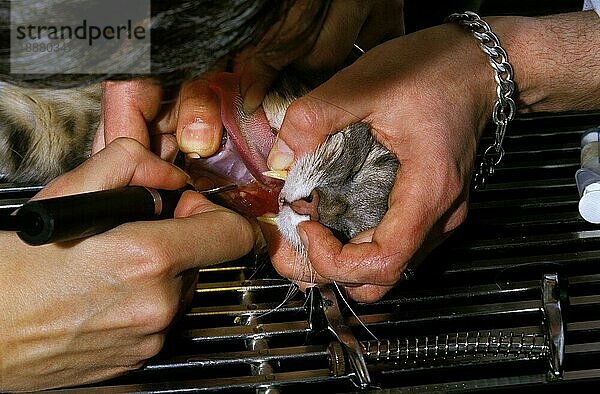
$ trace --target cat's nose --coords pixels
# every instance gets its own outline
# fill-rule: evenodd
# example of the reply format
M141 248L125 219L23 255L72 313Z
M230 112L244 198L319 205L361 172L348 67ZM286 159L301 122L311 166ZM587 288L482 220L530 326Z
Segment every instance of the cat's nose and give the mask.
M319 220L318 206L319 202L319 196L317 191L313 190L310 195L304 198L295 201L289 204L293 211L300 215L306 215L310 216L310 220L317 221Z

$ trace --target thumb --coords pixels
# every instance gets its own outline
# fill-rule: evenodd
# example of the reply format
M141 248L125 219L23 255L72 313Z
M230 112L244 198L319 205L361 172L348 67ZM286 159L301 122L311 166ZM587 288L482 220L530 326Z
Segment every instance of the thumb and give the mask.
M348 125L362 120L368 115L364 107L359 104L364 102L356 99L355 90L351 87L356 84L351 73L346 68L320 86L292 103L288 108L278 136L278 140L273 147L268 158L268 165L273 170L283 170L291 165L295 156L296 158L315 150L317 146L325 141L328 135L335 133ZM294 155L290 155L291 150Z
M243 99L243 108L245 113L252 113L260 106L270 87L277 78L279 74L280 70L262 61L262 59L253 57L248 60L240 70L240 92Z
M143 223L144 228L137 231L147 239L159 239L161 245L168 245L168 253L175 275L194 267L211 265L240 258L251 250L255 241L254 231L249 221L232 211L214 204L199 193L187 190L182 196L175 210L175 218L151 222L151 224Z

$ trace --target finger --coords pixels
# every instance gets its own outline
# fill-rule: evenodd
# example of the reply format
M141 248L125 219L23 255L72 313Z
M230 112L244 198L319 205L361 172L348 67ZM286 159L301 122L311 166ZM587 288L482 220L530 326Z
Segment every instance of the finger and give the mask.
M152 152L156 153L160 158L164 160L172 163L174 162L179 151L177 140L175 134L165 133L163 134L152 134L150 137L151 148Z
M354 73L345 69L326 82L309 93L293 102L288 108L278 136L279 144L275 144L268 157L268 162L272 170L282 170L293 163L288 152L293 151L296 158L314 150L318 145L324 142L328 135L335 131L340 130L349 124L366 119L370 114L366 112L361 100L356 100L355 94L366 94L357 90Z
M332 281L341 282L349 284L375 284L392 286L400 277L406 264L403 257L410 253L401 253L397 250L386 249L384 244L375 242L356 244L343 244L333 236L332 232L316 222L304 222L299 227L305 234L302 238L308 250L309 259L318 274ZM398 261L396 265L391 263Z
M183 194L175 212L176 218L148 223L137 223L144 228L137 231L148 244L146 250L155 250L160 260L169 266L173 276L177 275L186 270L196 267L211 265L240 258L251 251L255 241L255 236L251 225L245 218L229 210L214 204L197 192L188 191ZM164 245L170 246L165 249Z
M356 287L345 287L348 297L353 300L357 302L361 302L370 303L378 301L380 299L388 292L394 287L392 286L385 286L371 285L369 284Z
M103 114L104 110L102 110L102 114L100 117L99 123L93 139L92 144L91 154L95 154L96 153L105 147L106 145L104 137L104 116Z
M219 148L221 144L223 128L220 112L220 106L219 99L211 88L210 90L207 79L198 79L184 83L180 91L178 116L177 123L177 142L182 152L194 155L194 157L207 157L214 154Z
M151 79L139 79L126 81L103 81L103 106L104 128L104 140L107 145L118 137L127 137L137 140L146 147L150 146L148 130L148 124L154 120L160 109L163 92L161 87Z
M276 226L260 222L259 223L262 233L267 243L270 258L274 267L279 274L294 281L302 281L312 283L318 283L325 282L325 279L319 276L312 267L308 261L302 258L291 244L282 238Z
M243 99L243 108L248 113L252 113L260 105L266 91L280 71L294 60L307 53L313 46L321 29L328 3L309 0L297 0L290 8L281 19L274 24L255 47L248 47L236 56L234 68L235 73L241 75L240 88Z
M179 150L176 136L177 126L177 120L179 108L179 98L167 101L163 100L160 110L150 126L149 132L150 146L151 150L161 157L164 160L172 162L174 161Z
M121 187L129 184L168 189L176 189L183 186L187 182L188 176L179 168L161 159L146 149L137 141L126 138L121 138L114 141L101 151L86 161L74 170L50 182L48 186L35 196L38 198L48 198L54 196L72 194Z
M315 43L309 53L294 61L294 66L304 70L315 70L332 69L342 64L349 54L360 33L364 23L372 8L372 2L368 2L352 0L333 0L329 7L326 18Z
M243 109L245 113L252 113L260 106L270 87L277 78L280 72L280 68L273 67L260 58L253 57L248 59L239 72L240 74L240 92L243 99Z

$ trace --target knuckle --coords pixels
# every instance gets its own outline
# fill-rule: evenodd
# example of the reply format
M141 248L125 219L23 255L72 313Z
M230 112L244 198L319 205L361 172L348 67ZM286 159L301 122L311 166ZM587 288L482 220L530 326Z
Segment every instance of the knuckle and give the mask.
M112 145L121 150L131 157L135 157L140 151L144 150L144 146L137 141L131 138L123 137L117 137L112 143Z
M149 237L142 240L138 241L135 248L135 258L144 270L146 277L158 279L163 277L171 273L173 257L170 251L157 240L153 239L153 237Z
M155 335L151 335L145 338L140 345L138 350L138 354L143 364L143 360L146 360L155 356L159 353L163 346L165 341L165 335L161 334L157 334Z
M414 255L414 248L412 245L408 250L380 247L375 257L371 261L372 272L370 276L375 279L371 282L373 285L384 286L392 286L400 281L411 257ZM411 243L405 242L406 244L413 245L418 245L411 239Z
M120 165L124 165L130 167L138 162L140 158L143 154L145 149L143 145L135 139L126 137L119 137L110 142L107 148L112 150L117 151L118 155L116 155L120 160Z
M167 298L150 301L138 314L136 325L141 327L145 327L145 331L153 334L165 331L171 324L177 313L179 303L177 299L173 301Z
M288 108L286 115L286 119L290 126L295 130L314 130L319 128L319 120L323 119L322 112L314 100L308 97L301 97L293 102Z
M148 281L155 283L172 274L174 269L174 252L165 247L156 236L147 233L145 237L137 237L129 238L125 236L132 233L128 227L136 224L127 223L123 225L122 232L111 244L111 250L117 245L119 261L117 265L118 268L115 273L121 280L136 281Z
M379 279L376 284L378 285L389 286L393 285L399 282L404 272L407 263L398 259L393 259L386 262L382 262L376 266L380 269L378 269L375 276Z

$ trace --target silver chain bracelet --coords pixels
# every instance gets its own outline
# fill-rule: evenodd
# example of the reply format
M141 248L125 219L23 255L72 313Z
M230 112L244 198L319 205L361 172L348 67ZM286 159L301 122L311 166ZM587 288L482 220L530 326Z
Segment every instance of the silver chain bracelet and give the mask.
M491 30L490 26L475 13L470 11L455 13L448 16L447 21L454 22L467 27L480 43L480 47L488 56L488 61L495 72L494 78L497 83L497 98L492 111L492 120L496 126L495 137L493 143L487 147L475 172L474 185L475 190L482 189L489 177L493 176L496 167L502 159L505 153L502 145L508 124L514 119L516 111L516 104L512 97L515 89L513 78L513 70L508 60L506 52L500 45L499 39Z

